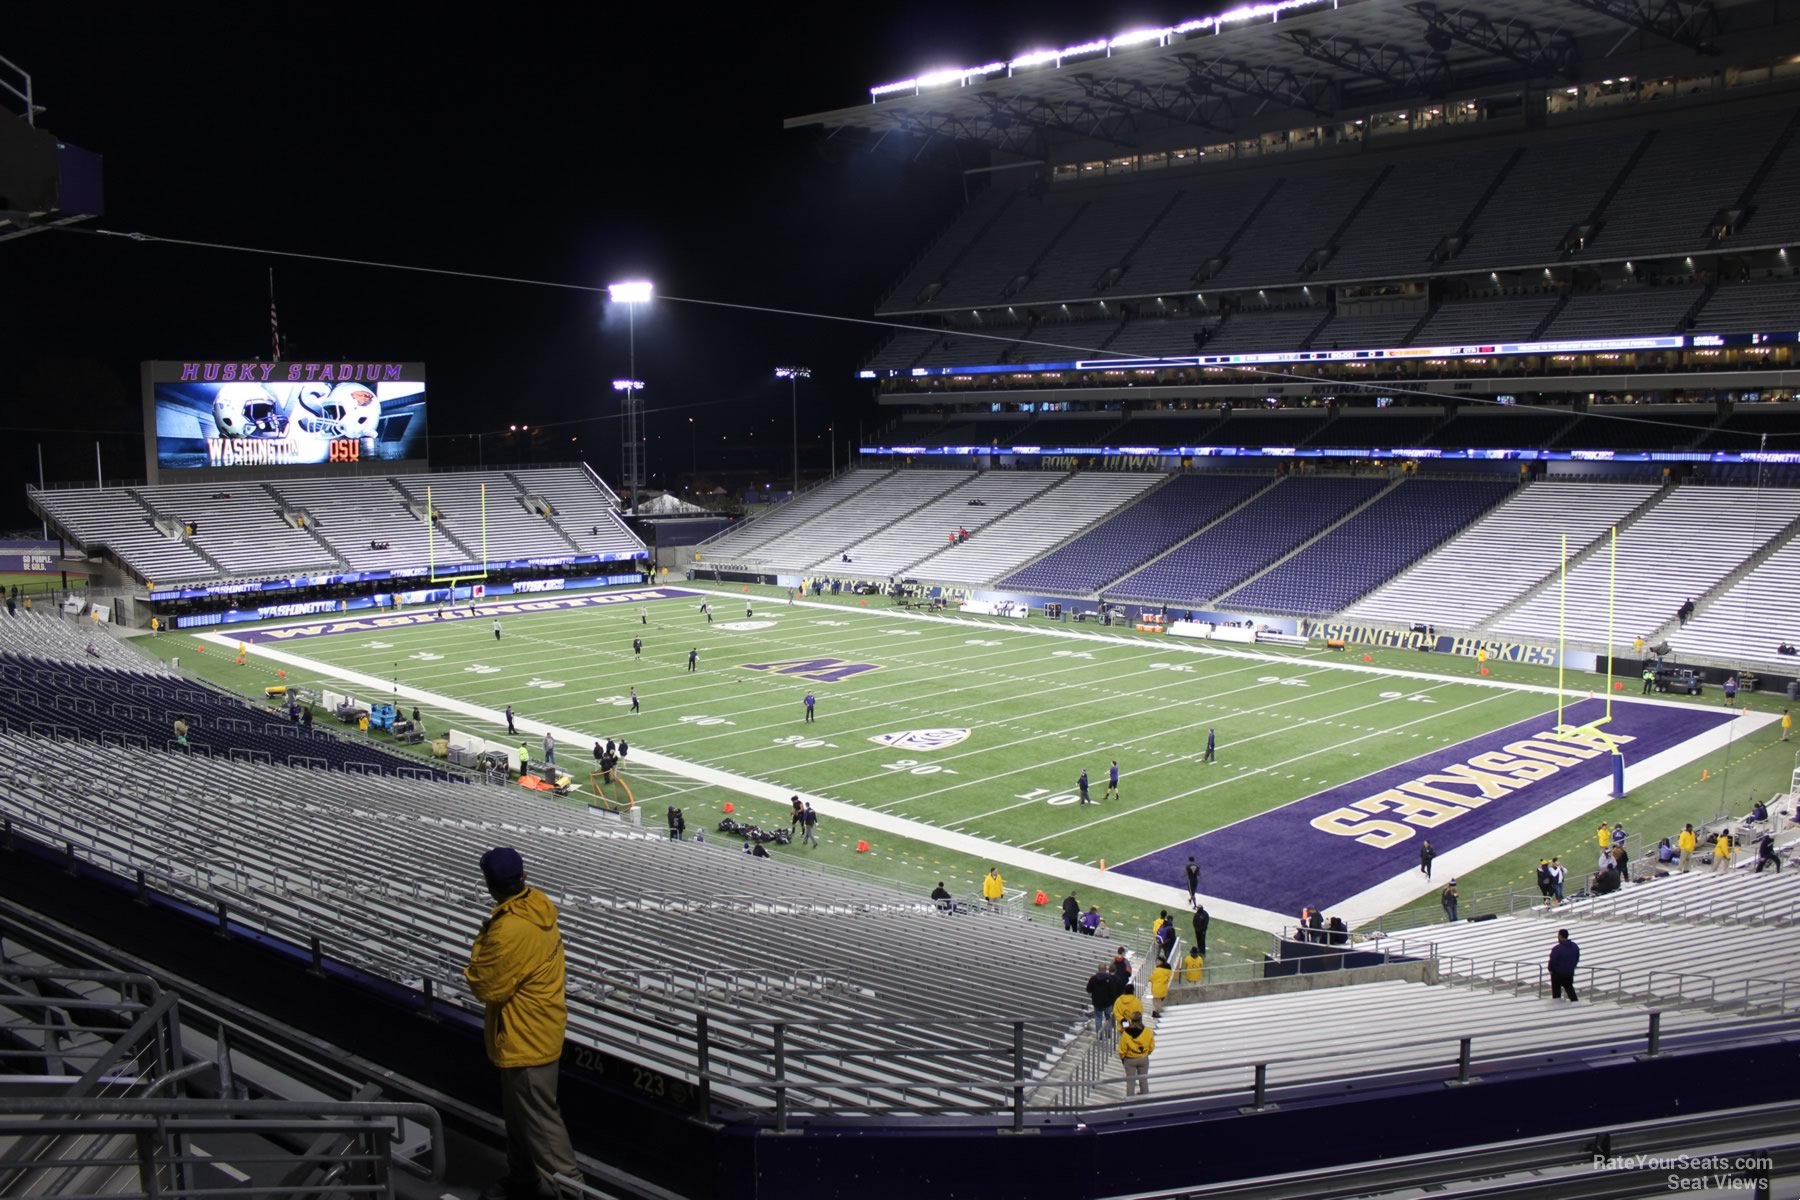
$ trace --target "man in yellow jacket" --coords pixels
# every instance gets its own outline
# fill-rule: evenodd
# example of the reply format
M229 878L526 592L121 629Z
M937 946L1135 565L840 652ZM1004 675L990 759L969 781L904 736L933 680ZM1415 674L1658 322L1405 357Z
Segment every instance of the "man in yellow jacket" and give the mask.
M1154 1049L1155 1042L1154 1033L1143 1026L1140 1015L1122 1027L1118 1044L1118 1052L1124 1069L1126 1086L1125 1093L1127 1097L1136 1094L1148 1095L1148 1060Z
M1204 972L1204 958L1197 947L1190 947L1183 961L1183 982L1189 984L1197 984L1203 982Z
M1597 831L1597 840L1599 850L1604 853L1610 850L1612 841L1611 827L1603 820L1599 825Z
M989 874L982 880L981 894L990 906L997 904L1004 897L1004 882L998 871L997 867L990 867Z
M1732 847L1731 834L1727 831L1721 833L1716 840L1714 850L1714 871L1729 871L1731 865Z
M1128 983L1125 988L1115 1000L1113 1006L1113 1011L1115 1026L1122 1029L1125 1025L1134 1020L1141 1021L1143 1010L1141 1002Z
M464 978L484 1007L484 1041L488 1058L500 1070L503 1114L508 1135L508 1177L491 1195L535 1196L553 1175L579 1178L580 1172L557 1101L557 1081L566 1025L565 956L556 907L544 893L527 885L522 859L516 850L502 847L488 851L481 859L482 874L496 903L475 942Z
M1691 823L1686 825L1677 840L1677 847L1679 854L1679 868L1681 872L1685 873L1689 870L1691 857L1697 846L1696 836Z
M1151 974L1150 991L1152 1002L1152 1018L1161 1018L1173 974L1172 970L1166 961L1159 959Z

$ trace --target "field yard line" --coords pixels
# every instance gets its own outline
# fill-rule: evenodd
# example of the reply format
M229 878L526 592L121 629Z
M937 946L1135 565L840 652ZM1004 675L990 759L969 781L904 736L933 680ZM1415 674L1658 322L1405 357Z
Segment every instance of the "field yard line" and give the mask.
M528 647L516 655L500 654L488 654L483 656L484 661L514 665L512 658L521 658L527 666L541 658L541 653L530 648L534 646L552 646L567 649L576 649L585 653L611 656L616 652L593 649L580 644L564 641L557 638L532 637L528 635L518 635L517 642ZM672 697L678 704L687 689L685 685L672 691L663 691L653 685L647 687L641 696L654 702L654 707L658 709L670 703ZM421 663L419 669L414 674L428 685L435 678L454 679L463 668L453 665L437 668ZM851 692L831 692L826 695L842 695L847 698L855 698L888 688L917 687L916 682L903 681L890 684L878 684ZM654 723L637 723L637 728L645 732L654 733L661 730L678 732L690 728L677 722L664 722ZM549 704L538 708L538 712L546 712L552 716L563 711L574 712L585 711L589 701L580 704L566 705ZM684 741L684 747L714 737L735 736L741 729ZM765 640L789 645L805 653L799 642L786 642L780 638L769 638L761 631L757 631ZM921 644L915 649L910 642L907 648L915 653L931 649L936 643L935 639ZM989 652L996 657L1005 658L1014 653L1014 649L1002 647ZM703 662L703 670L696 678L707 676L706 688L710 689L719 677L715 675L708 676ZM976 673L973 668L962 667L958 668L946 668L947 671L964 674ZM748 705L746 710L760 712L768 708L767 704ZM964 662L988 657L987 653L964 656ZM921 669L931 669L935 665L928 661L912 664ZM352 669L359 669L355 660L361 655L346 655L352 661L347 664ZM775 729L785 727L785 723L763 725L757 728ZM688 673L676 667L672 668L680 678L685 679ZM549 613L540 615L554 619L559 616L572 614ZM635 657L628 659L621 652L618 656L624 661L636 661ZM948 635L953 639L958 631L951 629ZM585 690L572 685L570 691ZM1079 669L1080 664L1075 664L1068 669ZM369 651L371 657L381 652ZM727 713L708 715L733 715ZM588 610L576 610L585 614ZM777 682L771 677L768 682ZM859 649L851 653L862 653ZM595 686L605 686L597 682Z
M1322 748L1264 767L1258 767L1244 774L1220 779L1193 789L1139 806L1135 809L1096 819L1056 834L1038 838L1023 844L1030 846L1090 829L1095 826L1142 812L1222 786L1250 778L1328 751ZM1486 696L1438 713L1430 714L1395 726L1391 729L1371 732L1334 745L1328 750L1335 750L1373 738L1391 736L1396 732L1424 722L1447 716L1478 706L1497 697Z
M1165 687L1171 687L1183 682L1224 680L1231 672L1201 676L1178 675L1165 672L1153 672L1147 669L1141 670L1110 672L1107 676L1108 681L1119 682L1140 676L1153 675L1166 681L1128 692L1115 692L1114 696L1119 699L1135 699L1151 696ZM947 756L933 758L940 765L1029 743L1044 738L1066 738L1076 729L1085 726L1077 726L1038 733L990 746L972 747ZM1067 704L1033 710L1029 718L1034 720L1046 715L1062 712L1070 709L1091 710L1094 703L1092 699L1083 698ZM847 786L891 777L885 773L877 773L847 780L840 786ZM809 759L805 765L811 767L855 755L845 754ZM969 708L980 708L990 704L1013 703L1019 699L1019 695L1003 696ZM864 729L879 729L893 722L883 722L853 728L851 732L842 736L853 736ZM1008 721L990 721L985 724L973 725L972 729L987 729L1006 726L1013 723ZM1209 698L1233 695L1239 692L1252 690L1248 687L1230 689L1209 694ZM721 760L753 751L743 751L721 756ZM938 794L937 792L928 792L907 799L915 799ZM1117 717L1108 720L1129 719L1132 714L1122 713ZM1123 745L1133 744L1144 738L1135 738L1118 744ZM1173 700L1168 707L1177 707L1187 701ZM1234 715L1243 715L1257 710L1241 710ZM935 721L942 719L941 713L930 718ZM1183 729L1196 727L1191 725L1179 728ZM888 803L903 803L904 799ZM833 733L842 733L834 728ZM939 791L955 790L946 788ZM859 749L858 754L866 752ZM1169 698L1155 697L1160 700ZM1179 732L1178 730L1164 732Z
M1098 870L1048 854L994 842L816 795L759 781L726 771L692 763L633 747L632 761L748 796L783 804L796 793L823 815L1010 867L1015 867L1070 882L1079 887L1113 892L1179 912L1186 909L1186 890ZM392 681L265 646L257 653L273 661L336 678L380 694L392 694ZM1229 902L1208 900L1209 912L1223 920L1272 933L1281 930L1286 918L1281 914ZM501 712L435 693L402 685L400 694L411 700L492 723L504 724ZM560 741L575 747L583 746L592 735L571 728L551 726L528 718L516 721L523 732L540 734L547 729ZM234 649L237 643L225 634L206 632L197 636L220 646Z
M1050 627L1047 623L1029 619L1005 623L979 618L964 618L933 615L898 609L867 609L802 601L801 605L836 611L937 623L955 623L967 627L1014 632L1026 632L1039 636L1134 646L1143 645L1143 639ZM1493 677L1464 677L1347 661L1331 663L1337 669L1382 676L1554 695L1559 690L1552 686L1504 681ZM1176 652L1294 665L1297 657L1228 648L1207 642L1170 639L1154 643ZM711 590L691 582L680 585L703 593ZM1589 689L1565 689L1565 694L1579 695ZM716 595L732 595L724 592L711 592Z
M889 808L896 804L935 797L972 785L989 783L1011 775L1040 770L1057 763L1063 763L1084 757L1090 751L1080 751L1073 754L1066 754L1046 760L1042 759L1025 766L997 774L968 779L958 783L899 800L888 802L881 807ZM1227 718L1209 716L1204 719L1168 728L1156 730L1117 742L1111 749L1136 745L1141 742L1169 738L1215 724L1219 721ZM1068 730L1053 733L1041 734L997 746L968 751L960 757L1007 748L1037 740L1043 737L1067 738ZM1243 717L1288 704L1299 698L1289 695L1283 695L1278 699L1269 703L1235 711L1229 717ZM1131 773L1134 777L1154 768L1191 760L1195 754L1191 752L1180 757L1161 763L1152 763L1145 766L1133 766ZM1309 698L1322 698L1344 690L1364 687L1366 682L1359 680L1314 693ZM1366 708L1394 702L1384 699L1374 703L1331 714L1332 718L1346 716ZM1244 738L1243 743L1285 732L1285 730L1271 730ZM951 824L963 824L981 817L972 816L959 819ZM1008 805L1001 809L991 811L988 815L1009 810L1020 805ZM1132 698L1145 694L1145 692L1127 693L1124 698ZM1330 718L1321 717L1301 723L1309 724ZM1120 719L1128 719L1130 714L1121 714ZM1122 779L1127 772L1121 771ZM880 778L879 775L866 778Z
M1433 870L1446 872L1449 878L1468 873L1611 802L1611 776L1594 781L1462 845L1434 856ZM1641 787L1778 721L1780 717L1770 713L1753 713L1697 735L1627 768L1628 789ZM1413 868L1341 902L1332 909L1354 929L1415 900L1440 891L1442 887ZM1571 867L1571 889L1593 869L1592 860L1587 865ZM1547 929L1546 951L1551 934Z

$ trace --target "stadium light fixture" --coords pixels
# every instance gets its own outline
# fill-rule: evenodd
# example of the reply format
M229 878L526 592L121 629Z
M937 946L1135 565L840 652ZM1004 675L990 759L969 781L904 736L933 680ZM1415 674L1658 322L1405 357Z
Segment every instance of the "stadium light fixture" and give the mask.
M1197 33L1218 33L1226 26L1260 20L1277 20L1286 12L1335 4L1338 0L1263 0L1259 3L1242 4L1216 15L1184 21L1171 26L1130 29L1110 38L1098 38L1057 49L1037 49L1021 53L1009 60L992 62L978 66L938 68L912 78L869 87L870 102L878 102L884 97L949 86L967 87L995 76L1009 76L1018 71L1047 65L1060 69L1067 60L1102 54L1110 57L1114 51L1153 44L1164 46Z
M635 305L649 302L653 294L653 284L647 281L625 281L608 285L609 298L615 302Z
M644 381L633 379L616 379L612 381L612 386L615 391L630 393L640 391L645 387Z

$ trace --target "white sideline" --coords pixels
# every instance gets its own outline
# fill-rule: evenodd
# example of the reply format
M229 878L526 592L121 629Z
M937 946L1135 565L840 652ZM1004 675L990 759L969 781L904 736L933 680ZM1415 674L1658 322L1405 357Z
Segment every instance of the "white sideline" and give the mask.
M999 864L1061 879L1081 887L1124 895L1179 913L1187 910L1185 889L1151 882L744 776L633 746L633 760L702 783L784 805L795 794L826 816ZM1581 789L1439 857L1434 862L1449 874L1466 873L1604 803L1610 780ZM394 696L503 726L504 713L428 690L395 684L393 680L310 659L264 643L253 643L253 655L347 682L373 696ZM776 610L793 607L903 619L1139 647L1146 639L1058 628L1029 622L995 621L803 600L794 603L760 593L752 597L756 606ZM1554 687L1345 662L1169 641L1168 651L1288 665L1317 664L1371 675L1554 695ZM1337 906L1352 927L1437 889L1414 872L1400 875ZM1292 924L1293 916L1209 897L1201 894L1211 916L1273 934ZM1630 771L1635 783L1648 782L1716 747L1706 740L1734 727L1729 725L1650 758ZM541 736L547 729L562 744L583 755L594 734L567 727L515 717L516 728ZM745 594L701 586L691 581L678 586L717 597L739 601ZM235 651L239 640L223 632L202 632L199 638ZM1750 718L1753 730L1777 718L1760 713ZM1682 706L1677 702L1633 697L1634 702ZM288 623L295 626L321 623L311 617ZM1586 800L1591 787L1601 789L1597 799Z

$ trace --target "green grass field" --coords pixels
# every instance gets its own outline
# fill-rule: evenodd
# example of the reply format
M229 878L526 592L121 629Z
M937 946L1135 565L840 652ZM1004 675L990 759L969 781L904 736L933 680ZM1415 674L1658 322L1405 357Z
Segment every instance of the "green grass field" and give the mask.
M1200 652L1141 634L1103 640L1063 638L1034 622L999 628L952 615L923 621L849 599L789 607L770 589L716 591L710 625L692 598L651 602L646 626L636 605L505 616L499 642L488 619L304 638L277 648L321 663L323 671L286 667L294 680L346 690L329 676L335 668L430 692L604 738L625 736L636 747L1079 864L1119 863L1336 784L1546 711L1553 696L1406 677L1417 670L1474 680L1474 660L1389 650L1369 652L1381 676L1341 669L1346 657L1319 649L1277 653L1274 661ZM1649 839L1786 787L1794 756L1771 735L1743 743L1709 764L1712 780L1664 777L1605 810ZM796 849L831 869L876 873L923 891L943 877L958 894L971 895L987 865L976 856L838 820L823 823L819 851ZM665 772L632 767L628 779L652 822L672 803L684 806L692 826L711 828L727 800L759 822L786 824L778 806ZM1585 863L1591 822L1582 819L1539 845L1508 854L1462 879L1463 895L1529 884L1540 853ZM192 638L166 637L138 643L243 692L259 692L272 668L255 648L242 668L218 647L196 655ZM1098 903L1115 929L1146 929L1156 906L1083 890L1082 903ZM967 739L930 751L889 748L872 740L885 734L967 728ZM1267 936L1215 922L1215 956L1260 954ZM1084 766L1099 801L1114 757L1124 773L1120 799L1086 807L1075 803L1074 780ZM829 659L814 670L866 666L832 683L746 667ZM426 707L426 724L503 736L503 727ZM1493 665L1499 679L1553 686L1553 669ZM1007 870L1008 885L1066 895L1065 881ZM1208 729L1218 731L1219 763L1200 763ZM818 696L817 723L803 723L802 696ZM728 628L743 621L746 595L756 601L755 628ZM588 761L584 745L563 748L563 764ZM1585 675L1570 685L1577 696L1605 684ZM625 695L635 685L643 712L629 714ZM685 669L689 648L699 649L699 670Z

